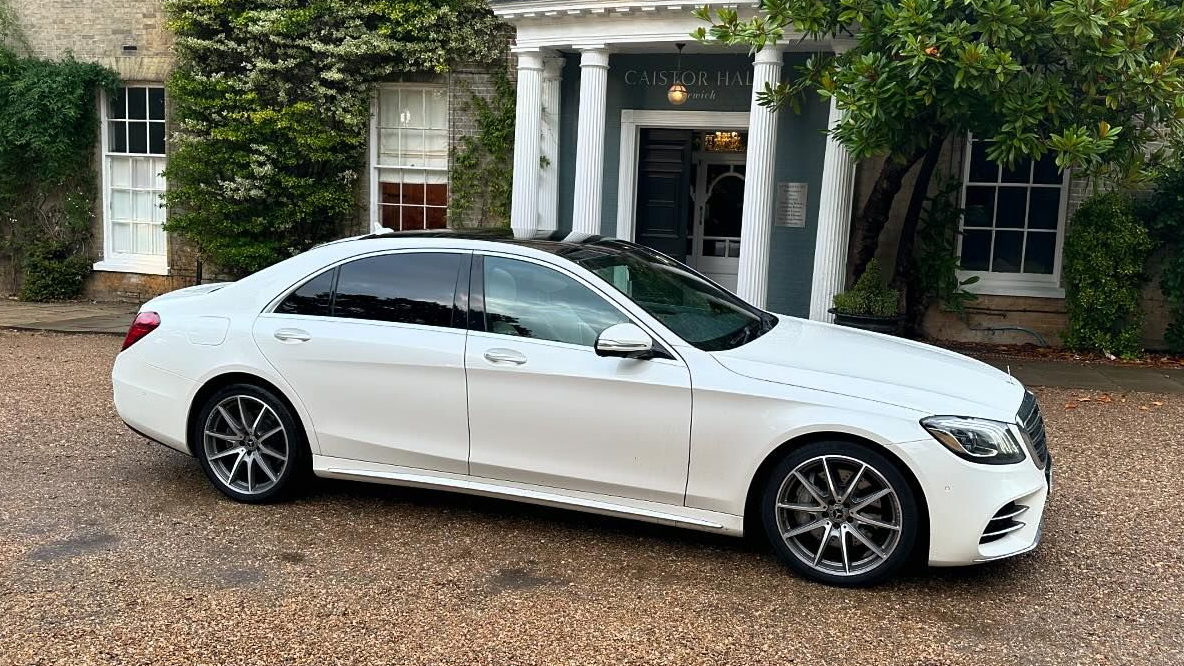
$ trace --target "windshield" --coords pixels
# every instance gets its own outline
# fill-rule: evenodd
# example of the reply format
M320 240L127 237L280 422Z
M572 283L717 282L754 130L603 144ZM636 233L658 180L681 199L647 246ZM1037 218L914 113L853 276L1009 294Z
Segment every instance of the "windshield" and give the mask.
M702 350L715 351L735 348L764 334L776 324L776 318L755 308L704 278L688 267L663 255L641 247L614 243L613 252L589 252L574 261L598 276L631 299L684 340Z

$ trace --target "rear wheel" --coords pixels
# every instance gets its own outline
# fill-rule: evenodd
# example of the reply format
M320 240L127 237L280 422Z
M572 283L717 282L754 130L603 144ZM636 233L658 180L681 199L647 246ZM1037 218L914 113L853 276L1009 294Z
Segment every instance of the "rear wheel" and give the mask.
M762 518L767 535L780 558L801 575L817 581L840 586L863 586L877 583L891 575L907 561L916 542L919 519L918 504L910 485L894 463L872 449L849 442L835 441L809 444L792 452L777 464L766 483L761 502Z
M234 384L217 391L205 402L196 422L192 439L196 455L212 484L229 497L242 502L261 503L275 500L292 491L307 467L307 445L302 432L288 407L270 391L250 384Z

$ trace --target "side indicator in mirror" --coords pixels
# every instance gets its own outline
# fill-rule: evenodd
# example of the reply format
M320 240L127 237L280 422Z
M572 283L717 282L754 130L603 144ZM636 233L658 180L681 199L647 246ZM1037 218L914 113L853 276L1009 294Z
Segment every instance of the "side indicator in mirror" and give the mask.
M598 356L609 356L643 359L652 357L654 343L652 338L640 327L631 323L621 323L609 327L602 332L596 341L595 350Z

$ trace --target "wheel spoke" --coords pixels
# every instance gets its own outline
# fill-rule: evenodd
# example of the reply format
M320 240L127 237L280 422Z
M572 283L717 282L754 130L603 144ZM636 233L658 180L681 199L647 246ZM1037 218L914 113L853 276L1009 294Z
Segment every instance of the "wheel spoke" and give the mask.
M282 462L286 461L286 455L280 453L263 444L258 444L259 451L272 457Z
M271 468L270 466L262 456L256 456L254 459L258 466L273 483L277 481L278 477Z
M232 485L235 476L240 464L246 456L245 450L240 450L239 454L227 476L227 485Z
M852 525L849 529L850 533L866 547L881 559L887 559L887 555L860 531L857 527Z
M246 418L241 396L236 396L236 402L238 409L241 424L244 429L246 428L247 420Z
M240 442L243 438L238 435L229 435L207 430L203 432L207 436L224 441L231 442Z
M264 434L257 437L257 441L261 442L265 440L279 432L283 431L283 425L276 427Z
M813 560L813 565L817 566L820 561L833 532L833 526L828 522L826 529Z
M253 461L255 460L255 456L248 456L246 465L247 487L247 492L250 493L254 491L254 476L253 472L254 466Z
M810 505L791 503L778 503L776 508L785 510L806 512L809 513L821 513L826 511L827 507L824 505Z
M216 409L230 428L238 435L243 436L244 432L243 428L231 417L229 413L222 405L218 405Z
M896 531L900 530L900 526L884 522L864 516L858 513L852 512L851 515L854 521L872 526Z
M863 472L867 469L868 465L864 462L859 469L849 482L838 501L841 503L845 502L856 487L862 476Z
M844 573L850 574L850 562L847 545L847 540L846 536L849 530L846 524L839 529L839 538L844 570Z
M823 456L822 461L823 473L830 496L833 500L838 498L838 496L826 458Z
M867 497L860 500L853 505L849 510L853 512L857 512L885 496L891 494L892 490L889 488L884 488Z
M234 447L214 454L208 455L207 460L212 461L235 454L242 454L245 450L241 447Z
M820 527L829 525L829 521L825 519L819 519L790 530L784 533L783 537L788 539L798 535L799 534L811 531Z
M262 418L268 410L267 406L262 406L259 413L256 417L249 431L252 434L256 433Z
M812 495L815 500L821 504L826 505L827 503L823 496L801 473L795 470L793 474L808 492Z

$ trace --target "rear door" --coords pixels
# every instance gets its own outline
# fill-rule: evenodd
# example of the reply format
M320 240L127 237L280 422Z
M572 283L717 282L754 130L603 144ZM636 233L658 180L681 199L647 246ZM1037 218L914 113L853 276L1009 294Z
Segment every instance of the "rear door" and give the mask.
M311 278L256 321L253 336L265 356L296 391L313 421L322 455L440 471L467 473L468 433L464 361L467 281L471 254L466 252L415 250L374 255L353 259Z

